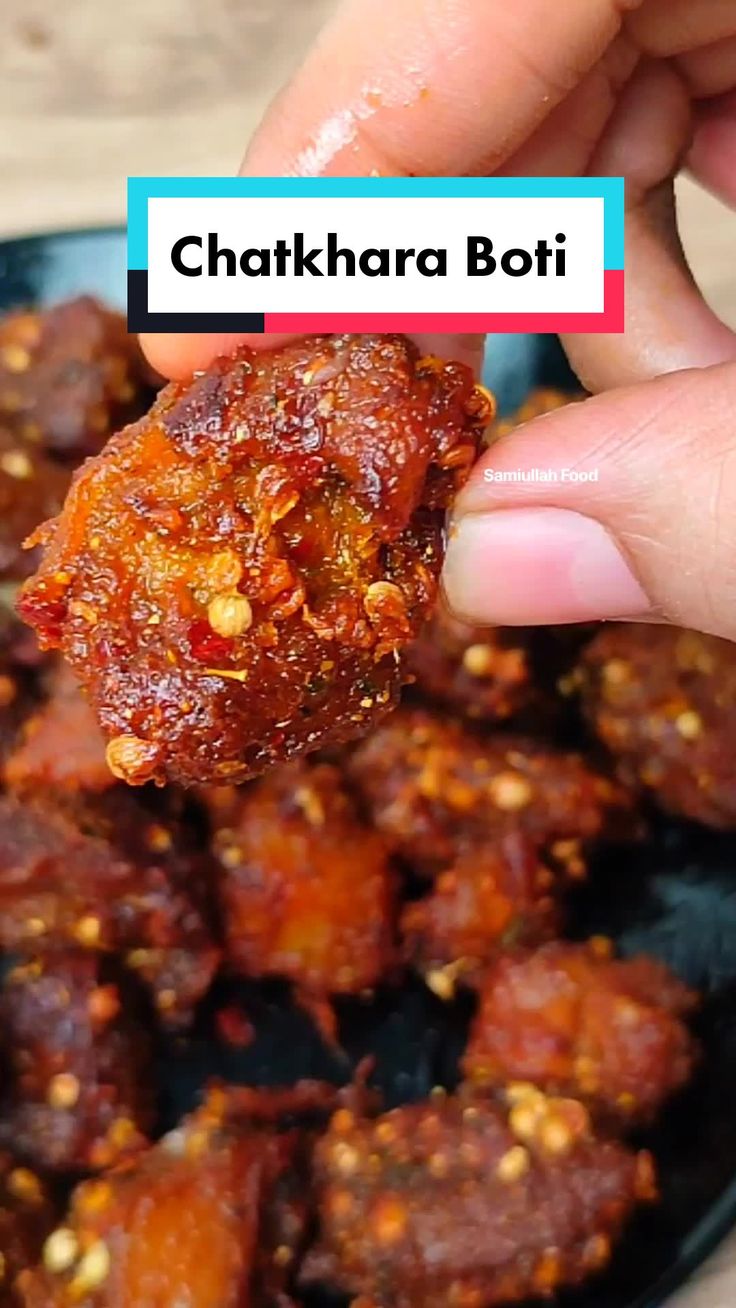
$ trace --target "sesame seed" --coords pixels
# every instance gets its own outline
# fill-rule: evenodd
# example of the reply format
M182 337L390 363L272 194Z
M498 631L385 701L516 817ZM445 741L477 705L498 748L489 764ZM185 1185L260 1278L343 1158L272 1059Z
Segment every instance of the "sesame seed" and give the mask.
M79 1262L72 1285L76 1291L82 1291L93 1290L103 1283L109 1274L111 1262L109 1250L104 1241L98 1240L88 1249Z
M33 474L33 466L30 459L26 453L20 450L11 450L0 455L0 467L10 477L17 480L29 480Z
M241 635L251 627L253 618L250 602L245 596L238 593L217 595L208 606L207 615L210 626L219 635L226 638L234 638Z
M80 1083L77 1077L70 1073L59 1073L51 1078L47 1090L47 1101L52 1108L62 1110L72 1108L78 1102L81 1090Z
M675 726L678 733L682 738L688 741L693 741L700 737L703 731L703 722L701 717L695 710L688 710L679 714L675 721Z
M43 1192L39 1181L35 1174L28 1169L22 1167L13 1169L8 1176L7 1185L11 1193L22 1200L33 1203L39 1203L43 1197Z
M79 919L75 925L73 934L77 942L87 947L93 947L99 942L101 935L101 923L99 918L93 915L86 915Z
M465 669L471 676L479 678L488 677L492 673L494 662L494 652L491 646L484 644L474 644L467 647L463 655L462 662Z
M555 1156L562 1156L568 1152L573 1142L573 1137L569 1128L561 1118L551 1116L542 1122L539 1128L538 1136L542 1145L546 1152Z
M533 791L529 782L520 774L508 771L500 773L491 779L488 786L490 797L497 807L504 811L517 811L527 806L533 798Z
M132 784L139 784L152 779L159 759L160 750L158 746L133 734L122 734L110 740L106 749L106 760L111 772L119 779Z
M76 1260L79 1249L77 1238L74 1232L69 1228L60 1227L48 1237L43 1247L42 1258L44 1266L50 1273L58 1274L68 1270Z
M20 373L24 372L29 368L31 361L31 356L29 351L22 346L11 342L4 347L2 351L2 363L7 370L12 373Z
M499 1161L496 1170L497 1177L505 1184L511 1184L523 1178L530 1169L530 1158L527 1150L521 1145L516 1145L507 1151Z
M630 665L626 660L620 659L612 659L603 665L602 672L603 679L607 684L615 686L625 684L630 678L631 669Z
M357 1169L359 1164L359 1155L357 1150L353 1147L345 1143L339 1143L334 1147L333 1154L336 1169L341 1175L346 1176L353 1175Z

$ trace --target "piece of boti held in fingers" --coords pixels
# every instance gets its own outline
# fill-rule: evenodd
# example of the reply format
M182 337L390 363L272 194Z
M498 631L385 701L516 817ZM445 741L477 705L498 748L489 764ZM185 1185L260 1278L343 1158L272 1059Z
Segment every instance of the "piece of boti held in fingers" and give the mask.
M395 702L405 675L405 652L433 607L442 560L444 514L473 461L492 405L465 366L422 357L406 339L393 336L340 336L303 339L276 351L222 358L190 382L166 387L148 416L122 432L78 473L61 516L39 533L46 550L39 571L25 586L18 607L46 647L60 648L81 678L109 741L108 758L115 774L130 783L243 781L278 761L362 735Z

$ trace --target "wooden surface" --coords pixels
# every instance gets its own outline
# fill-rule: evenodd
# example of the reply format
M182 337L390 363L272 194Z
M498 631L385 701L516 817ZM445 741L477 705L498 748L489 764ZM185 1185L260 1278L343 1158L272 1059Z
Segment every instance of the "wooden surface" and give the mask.
M245 143L269 97L288 75L335 0L0 0L0 235L123 220L127 174L229 174L237 168ZM686 181L680 187L681 226L694 270L710 301L736 326L736 219ZM733 1308L736 1303L736 1235L671 1303L670 1308Z

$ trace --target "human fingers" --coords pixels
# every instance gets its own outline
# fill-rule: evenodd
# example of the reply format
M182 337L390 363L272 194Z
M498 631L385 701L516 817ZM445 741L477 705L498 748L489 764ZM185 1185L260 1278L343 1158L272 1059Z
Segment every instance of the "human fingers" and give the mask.
M367 0L349 0L340 6L292 82L276 101L246 154L245 169L252 173L426 174L488 173L503 163L599 60L622 27L622 15L637 8L643 0L568 0L560 6L537 0L511 5L502 0L400 0L382 8L379 22Z
M728 204L736 207L736 89L729 94L718 97L702 106L697 117L692 146L687 160L689 169L699 181ZM736 60L733 75L736 86Z
M494 444L476 467L457 504L446 556L444 582L448 603L456 613L476 623L518 625L620 618L663 620L736 639L736 433L732 416L736 402L736 364L678 373L602 395L532 421Z
M666 62L650 61L641 65L623 92L616 111L590 164L591 173L626 176L626 321L623 335L570 336L564 341L572 364L586 387L594 392L684 368L710 366L736 357L736 337L706 304L688 268L677 233L672 180L689 145L693 133L690 95L681 75Z

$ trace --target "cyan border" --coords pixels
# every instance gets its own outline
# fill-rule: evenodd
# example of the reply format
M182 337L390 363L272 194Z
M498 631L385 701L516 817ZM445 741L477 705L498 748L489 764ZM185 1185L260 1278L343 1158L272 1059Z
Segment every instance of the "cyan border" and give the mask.
M130 177L128 181L128 268L132 270L147 269L148 251L148 199L173 197L220 198L249 196L277 197L419 197L434 198L457 197L577 197L598 197L604 199L604 271L616 271L624 268L624 212L625 190L623 177L553 178L467 178L463 177L415 178L332 177L328 178L178 177Z

